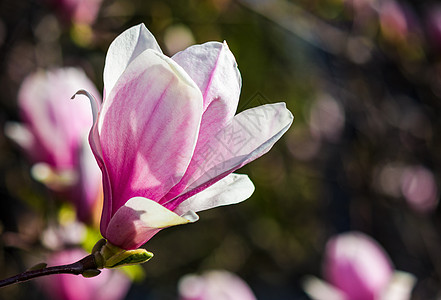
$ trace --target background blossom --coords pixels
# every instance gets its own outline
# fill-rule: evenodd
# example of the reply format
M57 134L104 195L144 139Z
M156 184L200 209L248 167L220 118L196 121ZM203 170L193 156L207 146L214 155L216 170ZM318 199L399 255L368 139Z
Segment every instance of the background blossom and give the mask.
M234 300L255 300L256 298L252 291L242 279L233 273L223 270L213 270L202 273L201 275L189 274L180 279L178 287L180 298L182 300L213 300L217 299Z
M55 300L117 300L124 299L130 286L130 281L120 270L111 270L105 269L99 276L92 278L85 278L82 276L76 276L68 274L54 275L37 279L38 283L42 291L47 294L50 299ZM85 257L88 253L85 251L77 248L63 251L51 255L48 259L48 266L67 264Z
M94 85L82 70L74 68L61 68L48 71L41 70L28 76L21 86L18 95L18 102L22 123L9 123L5 130L7 135L19 145L33 164L32 171L33 177L43 183L76 206L78 217L84 221L91 221L93 210L100 197L100 174L87 143L87 134L92 122L89 106L85 103L76 104L70 99L79 87L89 88L95 95L99 95Z
M258 299L308 299L302 288L301 281L307 273L321 278L321 266L326 242L337 233L355 231L362 232L378 242L388 254L396 269L413 274L418 278L411 297L418 299L437 298L440 292L441 265L437 258L441 250L439 191L441 169L440 156L441 70L437 23L438 3L423 1L395 1L396 7L388 12L385 0L305 1L273 0L232 0L182 1L158 0L104 1L93 25L87 25L88 34L64 23L50 5L42 1L1 0L0 6L0 124L20 120L17 101L18 90L26 76L40 69L49 69L58 66L75 66L84 69L99 91L103 90L102 72L109 44L123 31L143 22L155 36L165 55L171 56L191 45L226 40L241 72L242 84L238 113L253 107L283 101L295 116L295 124L267 154L237 172L249 175L256 188L249 200L239 205L205 211L197 223L160 231L147 245L156 256L145 265L146 278L133 286L128 299L144 298L177 299L176 287L180 277L197 270L226 269L239 274L250 286ZM41 251L40 236L45 230L49 215L58 211L47 190L29 176L29 164L9 139L0 134L0 268L3 278L26 269ZM36 299L34 286L27 283L0 291L1 299ZM175 27L184 28L181 41L169 42ZM383 28L391 20L397 23L388 31ZM87 39L87 43L78 43L78 39ZM194 64L196 73L201 64Z

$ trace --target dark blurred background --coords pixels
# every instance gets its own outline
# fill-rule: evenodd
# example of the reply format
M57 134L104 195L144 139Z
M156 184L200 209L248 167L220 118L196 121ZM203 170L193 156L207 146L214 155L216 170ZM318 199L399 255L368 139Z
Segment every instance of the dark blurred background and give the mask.
M17 92L25 76L39 69L66 66L82 67L102 92L102 76L105 54L110 43L119 33L135 24L144 23L155 36L166 54L171 55L195 43L226 40L239 65L243 80L239 111L262 104L284 101L296 117L293 126L268 154L240 170L250 176L256 187L254 195L244 203L201 213L198 223L161 231L145 247L156 256L143 266L146 273L144 280L133 284L126 299L176 299L178 279L185 274L211 269L225 269L236 273L248 283L259 299L309 299L302 291L301 281L310 274L321 277L321 262L326 241L333 235L352 230L362 231L377 240L391 257L396 269L412 273L418 278L412 299L439 299L441 274L441 220L438 206L441 169L441 4L436 1L314 0L192 0L171 1L157 0L103 1L95 20L89 24L78 23L51 1L0 0L0 124L18 119ZM5 277L29 268L26 262L43 250L38 238L46 223L48 191L29 176L29 164L13 144L0 132L0 276ZM38 299L42 296L31 282L0 291L0 299Z

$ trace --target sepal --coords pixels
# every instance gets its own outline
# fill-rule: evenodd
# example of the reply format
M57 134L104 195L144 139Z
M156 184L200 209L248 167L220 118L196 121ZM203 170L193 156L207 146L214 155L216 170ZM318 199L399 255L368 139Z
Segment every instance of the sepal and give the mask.
M140 248L133 250L123 250L110 258L106 262L104 266L106 268L112 268L131 265L139 264L143 263L147 261L153 257L153 253L149 252L144 249Z
M96 264L98 269L107 268L113 268L132 265L140 264L146 262L153 257L153 253L141 248L132 250L125 250L113 245L104 239L102 239L96 243L92 250Z

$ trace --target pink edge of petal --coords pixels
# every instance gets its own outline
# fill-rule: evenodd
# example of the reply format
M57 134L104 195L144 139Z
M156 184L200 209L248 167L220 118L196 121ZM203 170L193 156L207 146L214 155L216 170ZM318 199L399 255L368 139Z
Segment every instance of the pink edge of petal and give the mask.
M102 236L105 233L109 222L111 218L112 196L110 181L105 163L103 159L99 136L98 127L98 123L100 118L101 112L101 103L93 96L85 90L80 90L72 96L72 100L78 94L88 97L91 106L93 118L93 124L90 130L88 138L89 144L99 167L101 169L102 175L103 190L104 200L102 212L101 216L100 229Z
M100 224L100 230L103 237L107 229L107 227L111 219L112 207L112 193L110 181L108 173L107 168L102 157L102 152L99 141L99 135L96 123L92 127L92 128L89 134L89 143L91 147L94 156L102 173L103 193L103 205Z

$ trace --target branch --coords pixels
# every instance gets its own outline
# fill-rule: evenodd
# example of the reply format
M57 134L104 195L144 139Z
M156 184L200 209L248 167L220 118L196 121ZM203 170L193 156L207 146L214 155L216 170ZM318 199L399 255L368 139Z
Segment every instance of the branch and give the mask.
M95 245L92 250L92 254L87 256L80 260L72 264L50 267L45 267L37 269L29 270L17 275L0 281L0 288L6 286L43 276L55 274L66 274L83 275L83 277L92 277L96 276L100 273L99 269L108 268L112 268L143 263L147 261L153 257L153 253L151 253L142 248L130 250L125 250L111 244L104 239L100 239Z
M57 274L65 274L84 275L85 271L97 271L93 274L98 275L100 271L99 271L93 255L89 255L78 261L74 263L66 265L47 267L40 269L36 270L26 271L22 273L0 281L0 288L6 286L17 283L29 280L35 278L48 275Z

